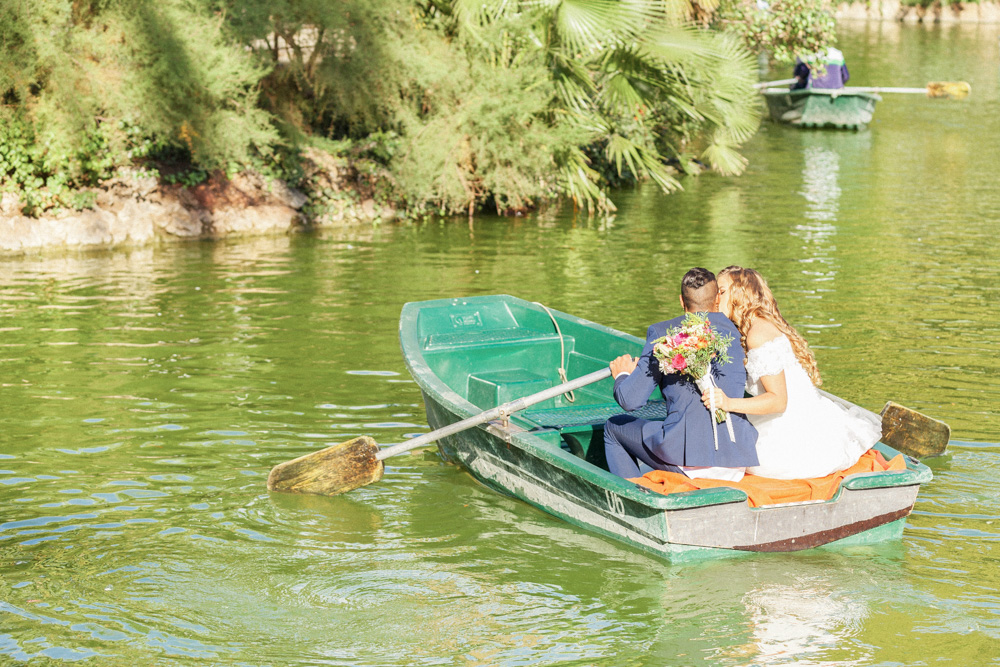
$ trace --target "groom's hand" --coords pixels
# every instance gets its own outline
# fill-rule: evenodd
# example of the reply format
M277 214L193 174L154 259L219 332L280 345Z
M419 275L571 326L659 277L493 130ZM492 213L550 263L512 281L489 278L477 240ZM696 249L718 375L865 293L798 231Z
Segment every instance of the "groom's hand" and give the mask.
M634 371L638 363L638 358L632 358L628 353L613 360L610 364L611 373L613 378L617 378L620 374L624 373L629 374Z

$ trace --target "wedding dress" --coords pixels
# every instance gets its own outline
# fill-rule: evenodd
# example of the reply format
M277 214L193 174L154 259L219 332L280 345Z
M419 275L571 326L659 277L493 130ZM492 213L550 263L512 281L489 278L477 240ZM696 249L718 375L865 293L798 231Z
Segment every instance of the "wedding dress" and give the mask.
M799 479L825 476L849 468L881 438L881 424L875 416L854 406L848 410L820 393L796 358L788 338L782 335L747 353L747 392L754 396L764 391L759 378L784 372L787 391L787 406L783 413L747 416L758 432L757 450L760 465L747 468L747 473L777 479Z

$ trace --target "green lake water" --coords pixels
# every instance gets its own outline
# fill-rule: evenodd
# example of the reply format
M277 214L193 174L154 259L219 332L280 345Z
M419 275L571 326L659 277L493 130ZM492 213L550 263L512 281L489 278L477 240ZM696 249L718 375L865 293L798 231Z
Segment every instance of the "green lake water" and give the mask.
M935 80L968 80L974 93L965 103L886 95L869 130L855 133L799 131L767 123L745 151L751 165L743 178L687 178L684 192L668 198L649 187L617 194L619 212L611 222L576 217L568 210L524 218L433 222L353 231L3 260L0 264L0 664L183 665L979 665L1000 663L1000 272L998 259L1000 136L1000 27L863 25L840 27L854 84L912 86ZM389 444L427 430L420 393L405 371L396 339L400 307L410 300L506 292L640 335L649 323L678 314L677 285L684 270L697 264L720 269L732 263L756 267L768 277L786 316L814 346L827 389L874 411L891 399L952 424L950 454L928 461L936 478L922 489L902 540L874 547L751 556L675 566L571 526L484 488L429 450L393 459L382 482L334 499L269 495L264 480L272 465L363 433Z

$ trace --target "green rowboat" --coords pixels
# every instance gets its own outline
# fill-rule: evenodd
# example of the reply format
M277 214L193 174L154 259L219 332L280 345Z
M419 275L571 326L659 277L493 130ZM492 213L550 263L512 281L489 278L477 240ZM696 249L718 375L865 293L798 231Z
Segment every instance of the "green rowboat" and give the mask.
M613 399L611 378L576 391L572 401L566 394L495 421L440 439L441 456L466 468L479 482L581 527L673 561L757 551L793 551L830 544L866 544L900 537L921 485L932 478L929 468L909 458L906 470L848 476L833 499L750 508L745 492L734 488L713 488L663 496L608 472L603 449L603 423L622 411ZM640 354L642 339L510 296L497 295L406 303L400 315L400 341L407 368L422 391L430 428L441 428L501 404L560 384L558 369L564 367L570 380L600 369L622 353ZM635 414L652 420L665 417L665 403L657 397ZM889 459L899 453L879 442L877 448Z
M777 122L803 128L815 128L830 127L840 129L861 129L871 121L876 104L881 98L877 93L853 92L848 89L821 89L777 90L769 89L762 92L766 101L771 119Z

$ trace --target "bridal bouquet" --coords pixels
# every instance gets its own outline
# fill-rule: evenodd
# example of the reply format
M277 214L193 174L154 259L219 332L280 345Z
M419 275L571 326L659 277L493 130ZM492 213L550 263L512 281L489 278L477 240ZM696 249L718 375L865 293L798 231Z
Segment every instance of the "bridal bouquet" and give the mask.
M668 329L666 335L653 341L653 355L659 363L661 371L665 374L678 373L690 376L696 383L699 389L703 392L714 386L710 372L712 360L716 359L723 363L729 363L728 347L734 342L732 336L719 334L712 326L708 319L707 315L688 313L680 326ZM731 438L735 440L729 415L724 410L712 408L716 423L726 422Z

